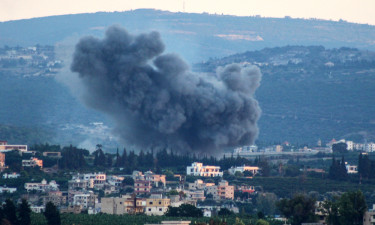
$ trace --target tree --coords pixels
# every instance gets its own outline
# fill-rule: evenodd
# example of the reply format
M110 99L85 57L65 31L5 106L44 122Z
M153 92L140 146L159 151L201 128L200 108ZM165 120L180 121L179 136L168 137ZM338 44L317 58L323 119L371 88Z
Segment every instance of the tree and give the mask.
M245 175L240 171L236 171L234 175L237 177L242 177Z
M61 223L60 214L56 207L52 202L48 202L46 205L46 210L45 208L44 216L46 217L47 223L49 225L61 225Z
M4 217L13 225L18 225L19 223L16 213L16 207L12 200L8 199L7 199L3 208L4 213Z
M274 215L276 209L275 205L277 201L277 196L273 193L260 193L256 198L256 202L257 210L260 212L262 212L267 215Z
M277 207L284 216L291 220L291 224L294 225L298 225L302 223L311 222L316 222L317 219L315 215L315 204L316 200L308 196L301 194L297 194L291 199L283 199L276 203Z
M30 207L28 203L25 199L22 199L22 201L18 208L19 220L21 225L30 225L31 223L31 211Z
M243 173L244 177L251 177L255 175L251 172L251 171L245 170Z
M245 225L245 223L241 220L238 218L236 218L234 225Z
M226 216L229 216L235 214L233 212L226 208L221 208L218 213L219 216L224 216L222 217Z
M339 180L346 180L348 177L347 171L346 169L344 157L342 157L341 163L340 160L336 160L334 156L333 155L332 162L332 163L329 170L329 177L330 179Z
M337 197L333 200L334 201L326 200L322 203L322 208L323 214L327 215L326 218L326 220L327 224L332 225L340 225L339 206Z
M131 177L125 177L123 181L122 182L123 185L133 186L134 184L134 179Z
M188 204L182 204L181 206L177 207L173 207L169 206L167 211L165 215L169 217L202 217L203 215L203 214L202 210L199 209L192 205Z
M343 225L359 225L363 224L363 218L364 214L366 211L367 207L363 193L360 190L358 191L347 192L342 195L339 201L339 211L341 223Z
M345 143L337 143L332 145L332 149L333 153L347 153L348 149L347 151L347 144Z
M266 220L260 219L258 220L257 220L255 225L269 225L269 224Z

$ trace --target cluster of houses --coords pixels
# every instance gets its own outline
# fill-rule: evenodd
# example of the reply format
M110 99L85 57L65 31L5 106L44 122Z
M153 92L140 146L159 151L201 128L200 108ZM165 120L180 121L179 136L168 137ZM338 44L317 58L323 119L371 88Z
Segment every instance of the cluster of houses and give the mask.
M205 166L201 163L195 161L192 165L187 167L187 175L193 176L210 177L217 177L219 181L215 184L213 181L205 182L201 179L197 179L192 183L185 182L184 175L175 175L181 181L167 181L166 175L156 174L151 171L143 173L139 171L135 171L130 175L111 175L104 173L81 173L72 174L71 178L68 182L68 189L61 190L59 185L56 181L52 180L48 182L44 179L40 182L28 182L24 184L24 188L28 194L21 195L31 204L32 211L39 213L43 211L45 206L50 201L60 208L61 213L79 213L86 211L91 214L99 213L99 212L111 214L129 214L144 213L147 215L161 215L165 214L169 207L177 207L183 204L190 204L202 209L205 216L211 216L212 212L220 210L220 208L225 207L237 213L239 209L232 205L222 204L217 204L209 206L198 204L206 199L211 199L215 202L224 202L227 200L234 200L234 195L235 191L253 193L254 187L233 186L221 178L224 175L219 166ZM249 170L256 175L260 168L254 167L241 166L243 167L231 168L230 173ZM21 176L17 173L3 173L3 179L15 179ZM0 191L8 191L10 194L18 190L15 188L0 187Z

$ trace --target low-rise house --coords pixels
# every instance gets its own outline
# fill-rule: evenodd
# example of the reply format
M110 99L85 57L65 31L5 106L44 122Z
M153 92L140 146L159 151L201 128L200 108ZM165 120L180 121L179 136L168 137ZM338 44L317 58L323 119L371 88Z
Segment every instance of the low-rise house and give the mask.
M213 177L222 177L224 172L220 171L220 166L203 166L203 163L195 162L191 164L193 165L187 167L186 171L187 175L194 176Z
M346 164L346 169L348 174L357 174L358 172L358 167L355 165Z
M27 191L31 191L33 190L42 192L53 191L58 191L59 189L59 185L53 180L48 183L47 182L44 178L41 183L25 183L25 188Z
M34 205L30 206L31 211L35 213L43 213L45 210L45 206L32 206Z
M258 173L260 169L258 168L260 167L253 166L249 166L243 165L245 166L235 167L231 167L228 171L230 174L235 175L236 172L240 172L242 173L246 171L248 171L252 173L254 175Z
M363 219L363 225L375 225L375 204L373 204L373 208L368 210L369 211L365 212Z
M146 206L146 200L143 198L136 198L135 196L123 195L125 196L117 197L105 198L101 198L101 212L103 213L120 215L125 214L132 214L143 213Z
M65 213L80 214L82 212L83 208L81 205L71 205L64 207L60 207L60 213Z
M187 225L191 224L191 221L162 221L161 224L164 225ZM144 224L147 225L161 225L159 224Z
M145 214L148 215L156 215L160 216L165 214L171 204L171 200L168 198L163 197L161 194L156 194L158 195L151 195L151 197L146 199L146 203Z
M13 188L0 186L0 193L13 193L17 191L17 188Z
M43 168L43 160L41 160L35 157L31 157L30 160L22 160L22 166L25 167L38 167Z
M42 155L46 157L59 158L61 158L61 152L43 152Z
M195 183L188 183L188 189L191 190L204 190L208 187L210 186L214 186L216 184L214 183L205 183L200 179L198 179L193 182Z
M20 177L20 174L18 173L13 172L15 173L4 173L3 175L3 179L16 179Z
M28 151L27 145L9 145L8 146L7 141L0 141L0 151L5 152L9 151L16 150L20 152L24 152Z

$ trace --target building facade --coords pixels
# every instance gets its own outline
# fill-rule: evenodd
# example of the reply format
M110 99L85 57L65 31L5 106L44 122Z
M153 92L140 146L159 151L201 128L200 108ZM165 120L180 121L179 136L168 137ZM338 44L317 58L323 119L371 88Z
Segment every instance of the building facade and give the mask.
M186 171L187 175L194 176L213 177L222 177L224 172L220 171L220 166L203 166L203 164L201 163L195 162L191 164L193 165L187 167Z

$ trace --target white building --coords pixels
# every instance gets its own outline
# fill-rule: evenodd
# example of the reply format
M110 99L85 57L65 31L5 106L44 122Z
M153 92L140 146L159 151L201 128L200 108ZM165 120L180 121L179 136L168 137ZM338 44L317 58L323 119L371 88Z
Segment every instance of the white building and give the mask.
M237 171L243 173L244 171L248 171L252 173L254 175L258 173L259 171L259 167L253 166L247 166L243 165L245 166L236 167L232 167L227 171L231 174L234 175Z
M30 206L31 211L35 213L43 213L45 210L45 206Z
M354 174L358 173L358 167L356 165L352 165L346 164L346 169L348 174Z
M13 193L17 191L17 188L13 188L5 187L0 186L0 193L5 193L5 192L9 193Z
M59 185L53 180L48 183L47 182L44 178L41 183L25 183L25 189L28 191L32 191L32 190L44 192L49 191L55 191L59 190L58 187Z
M91 193L79 194L74 195L73 200L73 205L78 205L85 209L87 209L90 207L94 208L95 207L95 203L97 203L97 197L93 192L89 192Z
M88 173L86 174L77 174L72 177L72 180L81 180L88 181L88 188L95 188L99 189L103 188L106 182L106 174L104 173Z
M220 166L203 166L203 164L198 162L194 162L193 164L192 162L192 166L188 166L186 172L187 170L187 175L194 176L214 177L218 177L218 176L222 177L223 176L223 172L220 171Z
M346 141L347 146L347 150L352 151L354 150L354 142L352 141Z
M20 177L20 174L18 173L13 172L15 173L4 173L3 175L3 179L15 179Z
M256 152L258 151L258 147L255 145L249 145L251 146L246 146L235 148L233 152L234 154L245 153L249 153Z

